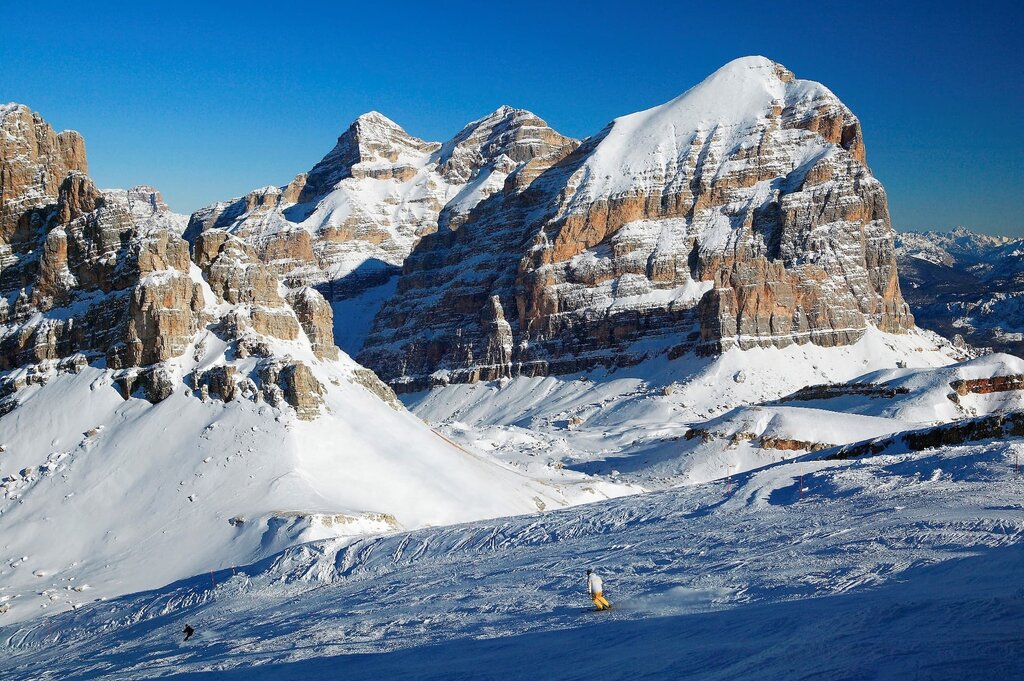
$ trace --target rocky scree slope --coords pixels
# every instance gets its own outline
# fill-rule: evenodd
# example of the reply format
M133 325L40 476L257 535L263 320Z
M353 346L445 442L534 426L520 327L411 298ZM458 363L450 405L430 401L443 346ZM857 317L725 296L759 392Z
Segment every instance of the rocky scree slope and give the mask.
M185 236L192 243L206 230L223 229L249 244L258 258L279 275L289 290L312 284L345 314L350 313L345 303L398 277L404 260L420 238L441 229L454 229L466 221L471 210L486 197L505 189L521 186L578 146L576 141L559 134L530 112L504 106L489 115L471 123L445 144L415 139L387 117L375 112L362 115L340 136L334 149L308 172L300 174L284 187L263 187L241 197L204 208L192 215ZM380 305L379 299L369 310L370 319ZM360 338L345 350L359 350Z
M717 353L728 349L808 343L831 346L855 343L870 325L894 334L913 327L913 318L901 295L885 191L867 167L860 122L829 89L802 79L762 56L734 60L672 102L616 120L542 173L480 201L462 224L424 236L406 260L396 293L382 308L358 358L398 390L416 390L445 383L570 372L591 367L632 364L653 353Z
M1024 240L978 234L961 227L949 232L899 233L895 241L902 289L920 324L951 339L959 337L968 345L1024 356Z

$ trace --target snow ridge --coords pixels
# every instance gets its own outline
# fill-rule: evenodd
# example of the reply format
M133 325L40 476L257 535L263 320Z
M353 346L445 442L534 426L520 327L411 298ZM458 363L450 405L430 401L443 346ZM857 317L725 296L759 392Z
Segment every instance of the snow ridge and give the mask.
M816 82L796 79L781 66L764 57L754 56L732 60L699 84L663 105L615 119L599 137L600 141L583 169L585 193L579 200L589 202L633 192L643 192L652 188L655 180L666 182L679 171L677 164L684 160L684 152L694 144L713 139L718 158L723 158L752 132L768 125L774 107L809 110L823 103L842 106L828 88Z

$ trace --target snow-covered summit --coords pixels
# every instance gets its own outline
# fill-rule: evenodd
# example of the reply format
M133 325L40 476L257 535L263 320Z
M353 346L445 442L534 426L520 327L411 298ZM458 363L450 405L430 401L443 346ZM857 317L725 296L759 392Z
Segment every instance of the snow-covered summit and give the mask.
M885 191L868 169L859 121L824 85L798 79L783 67L761 56L731 61L701 83L666 104L619 118L541 173L522 192L506 191L468 213L457 238L443 233L424 238L407 262L402 298L391 298L378 316L359 357L402 391L459 381L574 371L600 365L631 364L659 351L680 355L810 342L828 347L856 343L870 326L898 334L912 327L914 321L899 291Z
M450 140L441 147L439 160L442 174L454 181L468 181L473 170L494 161L499 155L505 155L513 164L528 161L537 156L551 151L553 141L559 136L540 118L530 111L502 105L492 113L468 124ZM465 159L464 167L459 167L459 156L474 154L476 158ZM569 138L562 138L556 142L555 146L571 142Z
M338 139L336 147L310 170L296 202L303 203L317 200L338 187L338 182L355 174L355 166L361 166L364 175L383 178L382 171L396 167L409 169L399 174L414 172L426 163L429 154L437 149L438 144L425 142L410 135L396 123L380 113L373 111L359 116Z
M412 136L384 115L373 111L357 118L338 139L334 148L316 165L284 187L256 190L245 196L203 208L192 215L186 237L192 242L204 229L224 229L248 241L263 259L274 265L290 288L315 284L338 308L339 316L371 319L401 266L420 238L439 229L457 229L471 210L492 195L503 190L514 172L520 186L575 147L576 142L551 130L541 119L526 111L504 107L468 125L447 143L427 142ZM345 302L359 297L354 310Z
M693 145L711 144L711 154L721 162L753 133L767 127L785 111L790 118L799 120L807 113L829 107L850 126L857 120L829 89L816 82L798 79L784 67L764 57L752 56L733 60L716 71L700 83L669 102L647 110L616 118L597 138L599 142L583 167L587 201L656 188L652 183L669 183L674 177L686 175L686 163Z
M1017 241L1019 249L1021 241L1002 236L994 236L978 233L961 225L949 231L901 232L896 238L896 246L901 257L911 257L950 267L958 261L993 262L1004 255L1001 251L1002 247Z

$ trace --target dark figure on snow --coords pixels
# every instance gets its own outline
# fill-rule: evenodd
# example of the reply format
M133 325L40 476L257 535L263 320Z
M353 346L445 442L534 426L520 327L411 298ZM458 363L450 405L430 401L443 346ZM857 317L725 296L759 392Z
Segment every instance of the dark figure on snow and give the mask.
M194 629L190 625L186 624L183 630L183 632L185 635L184 641L188 641L194 633Z
M603 595L603 583L600 577L590 569L586 569L588 590L597 610L611 609L611 605Z

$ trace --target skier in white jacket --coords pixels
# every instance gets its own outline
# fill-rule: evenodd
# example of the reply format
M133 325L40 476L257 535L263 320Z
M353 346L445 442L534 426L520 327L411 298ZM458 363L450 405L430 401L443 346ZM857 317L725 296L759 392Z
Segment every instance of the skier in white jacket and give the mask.
M601 578L591 569L586 569L588 589L597 610L604 610L612 607L608 600L603 597L603 583Z

